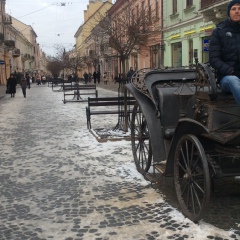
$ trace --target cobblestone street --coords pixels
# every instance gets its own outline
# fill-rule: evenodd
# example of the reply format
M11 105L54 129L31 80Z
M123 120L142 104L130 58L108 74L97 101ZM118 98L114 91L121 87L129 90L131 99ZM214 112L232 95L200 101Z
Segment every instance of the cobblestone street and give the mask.
M1 132L0 139L1 143L0 156L0 240L94 240L156 240L162 240L171 239L175 240L196 239L235 240L240 239L240 185L239 180L231 179L224 182L216 182L216 189L206 216L200 223L196 224L183 217L174 198L174 191L171 179L163 182L162 189L155 189L136 171L132 155L130 141L124 141L99 143L88 130L86 124L86 103L69 103L63 104L63 92L52 92L51 88L46 85L38 86L32 83L32 88L27 91L27 98L23 97L19 87L14 99L7 95L0 100L0 109L1 119L0 126ZM116 116L100 116L92 118L93 126L105 127L114 126L117 120ZM111 96L117 93L110 90L110 85L106 89L98 88L99 96Z

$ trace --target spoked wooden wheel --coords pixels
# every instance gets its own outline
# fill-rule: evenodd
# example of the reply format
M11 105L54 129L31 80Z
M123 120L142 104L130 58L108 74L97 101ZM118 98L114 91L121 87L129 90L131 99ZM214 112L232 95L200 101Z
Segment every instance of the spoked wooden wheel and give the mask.
M137 170L142 174L146 173L149 169L151 165L152 153L151 145L147 122L138 104L136 103L133 109L132 115L131 126L131 137L132 149L133 155Z
M175 154L174 165L174 180L176 191L177 197L182 210L183 214L191 220L195 222L201 219L202 214L205 208L209 201L210 197L210 181L209 170L205 152L200 142L196 136L192 135L184 135L178 142Z

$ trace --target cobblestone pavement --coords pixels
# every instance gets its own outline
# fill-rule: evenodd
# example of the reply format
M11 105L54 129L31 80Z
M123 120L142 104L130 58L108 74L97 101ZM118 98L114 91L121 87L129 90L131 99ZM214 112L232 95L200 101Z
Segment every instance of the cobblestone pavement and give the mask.
M116 240L127 239L131 240L200 239L240 239L239 215L240 203L240 196L239 180L227 180L234 182L230 189L226 182L218 184L205 219L196 225L182 216L175 201L172 180L164 180L160 188L154 189L136 170L132 159L131 148L129 141L98 143L86 128L85 103L69 103L63 104L63 94L59 92L52 92L50 87L33 85L31 89L27 91L27 99L23 98L19 88L14 99L6 95L0 102L0 109L1 119L0 126L1 132L0 139L1 143L0 156L0 240L81 240ZM115 116L103 116L99 119L91 119L104 127L116 124ZM99 96L111 96L117 93L108 90L99 88Z

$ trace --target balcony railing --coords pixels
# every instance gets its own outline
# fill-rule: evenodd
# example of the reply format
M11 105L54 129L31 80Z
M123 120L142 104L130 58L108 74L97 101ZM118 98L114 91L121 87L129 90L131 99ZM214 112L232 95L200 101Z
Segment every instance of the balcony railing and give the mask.
M7 15L2 16L2 20L4 24L12 24L12 19L10 15L6 14Z
M15 57L19 57L20 55L20 49L17 49L17 48L12 51L12 56Z
M220 3L218 4L228 2L230 1L225 0L201 0L201 9L203 9L207 8L211 6Z
M13 40L5 40L4 43L7 47L14 48L15 46L15 41Z

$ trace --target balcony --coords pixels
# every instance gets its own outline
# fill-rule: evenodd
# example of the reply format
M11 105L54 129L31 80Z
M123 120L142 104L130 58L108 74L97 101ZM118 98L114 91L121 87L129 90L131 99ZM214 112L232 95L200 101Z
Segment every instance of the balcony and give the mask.
M15 46L15 41L13 40L5 40L4 42L5 46L9 47L10 48L14 48Z
M2 17L2 22L5 24L12 24L12 19L10 15L6 14L3 16Z
M20 56L20 49L15 48L12 52L12 56L15 58Z
M30 54L28 54L24 53L26 54L21 54L21 57L22 61L30 60Z
M217 23L227 18L227 8L229 1L230 0L201 0L201 9L198 11L203 14L203 18L205 22L212 21L215 23Z

